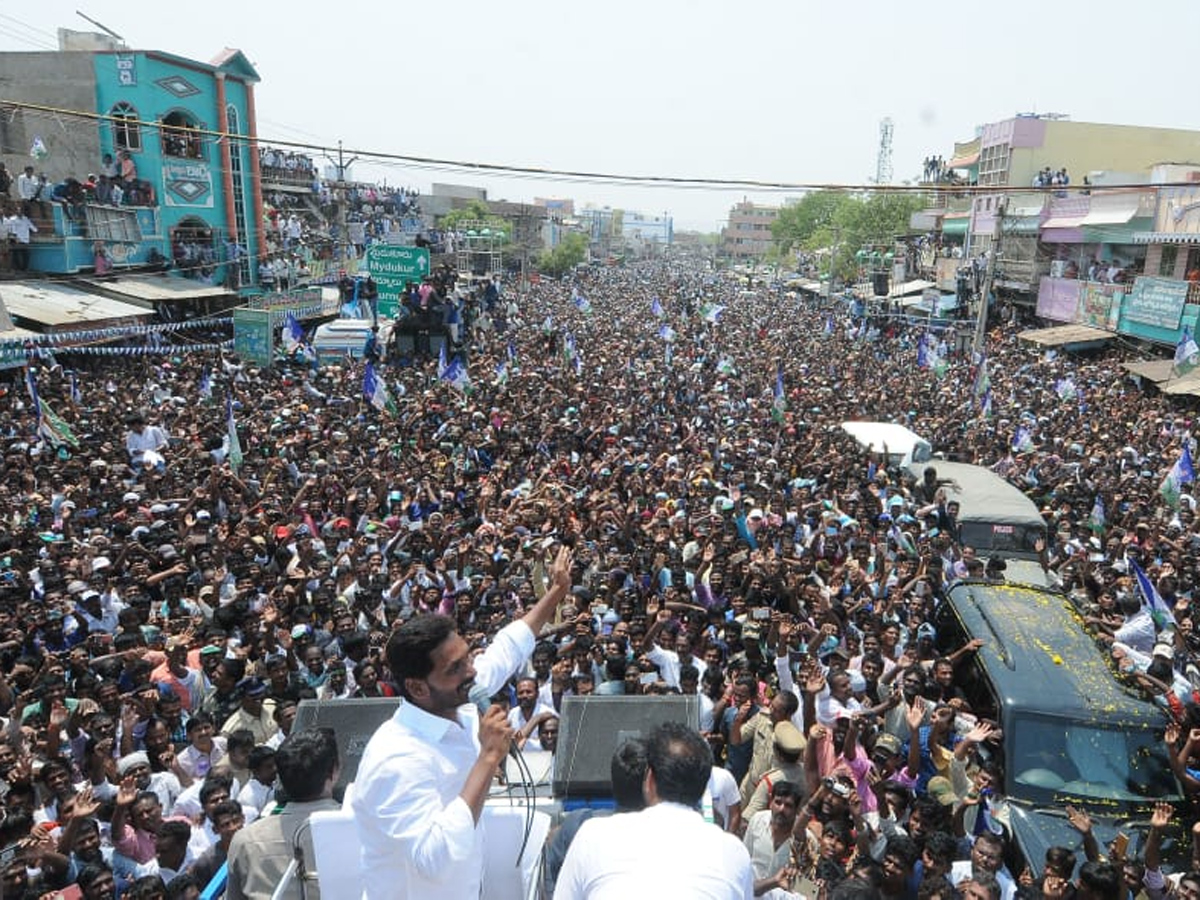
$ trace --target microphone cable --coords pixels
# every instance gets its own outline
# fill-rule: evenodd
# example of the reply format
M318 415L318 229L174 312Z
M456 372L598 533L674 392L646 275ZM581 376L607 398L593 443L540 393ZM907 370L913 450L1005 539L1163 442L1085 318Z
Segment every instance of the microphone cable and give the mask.
M535 804L535 793L532 772L520 748L514 738L510 748L510 754L516 762L523 784L523 799L525 807L525 821L522 842L514 866L520 868L532 830L536 811Z

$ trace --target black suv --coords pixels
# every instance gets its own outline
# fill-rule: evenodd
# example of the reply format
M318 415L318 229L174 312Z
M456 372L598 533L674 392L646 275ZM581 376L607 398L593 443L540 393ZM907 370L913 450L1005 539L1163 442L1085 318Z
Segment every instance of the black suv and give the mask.
M1136 854L1144 839L1153 804L1163 800L1181 807L1184 797L1170 769L1163 738L1167 715L1138 692L1123 685L1063 594L1034 588L969 581L956 584L935 616L939 648L945 653L976 637L985 644L959 672L959 681L976 716L1001 723L1005 796L1009 799L1013 837L1023 859L1033 872L1040 873L1049 846L1079 847L1081 838L1066 820L1067 804L1087 809L1093 819L1096 838L1103 846L1120 832L1130 837L1129 856ZM1174 841L1166 840L1163 847L1164 860L1174 857Z

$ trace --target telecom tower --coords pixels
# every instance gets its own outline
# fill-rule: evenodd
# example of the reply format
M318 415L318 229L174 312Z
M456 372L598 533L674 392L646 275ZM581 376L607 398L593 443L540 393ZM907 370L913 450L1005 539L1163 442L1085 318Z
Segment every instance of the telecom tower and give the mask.
M875 183L881 185L891 184L893 177L892 148L893 130L893 120L889 117L885 117L880 121L879 130L879 144L877 154L877 163L875 177Z

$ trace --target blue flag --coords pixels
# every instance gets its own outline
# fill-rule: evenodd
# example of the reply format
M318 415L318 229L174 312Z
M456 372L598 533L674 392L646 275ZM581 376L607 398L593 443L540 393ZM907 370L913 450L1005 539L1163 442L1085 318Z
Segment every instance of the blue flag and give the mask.
M1106 514L1104 504L1101 496L1097 494L1089 519L1089 526L1094 531L1103 531L1106 524Z
M926 335L922 334L918 340L917 351L917 362L918 368L923 369L928 368L929 363L928 359L927 348Z
M291 353L304 343L304 332L302 327L290 309L285 314L282 335L283 340L286 350Z
M377 376L373 363L369 360L364 368L363 393L367 400L379 411L385 411L395 414L396 408L383 379Z
M660 318L665 314L658 297L653 297L651 305L651 312L654 317Z
M229 444L228 457L230 465L234 472L238 471L243 461L243 456L234 416L231 391L226 398L226 412L228 444Z
M787 406L784 388L782 368L778 369L773 390L772 417L778 422L783 422Z
M464 392L469 388L469 379L467 371L460 357L456 355L448 360L444 343L440 353L438 373L439 380L446 382L458 390Z
M1189 440L1185 438L1183 444L1180 457L1168 472L1160 487L1160 492L1171 508L1178 508L1182 492L1183 485L1195 481L1195 475L1190 451Z
M1161 631L1168 628L1176 628L1176 623L1172 610L1167 605L1156 588L1140 565L1135 561L1131 559L1128 564L1134 576L1138 591L1141 595L1142 605L1148 609L1157 629Z

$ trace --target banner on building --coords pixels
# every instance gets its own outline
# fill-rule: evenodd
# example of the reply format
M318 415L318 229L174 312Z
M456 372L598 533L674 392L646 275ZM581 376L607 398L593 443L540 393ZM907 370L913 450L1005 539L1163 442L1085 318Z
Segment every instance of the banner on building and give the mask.
M203 161L166 159L162 165L163 187L163 205L174 207L209 208L214 206L211 169Z
M1124 318L1129 321L1175 331L1179 328L1189 286L1189 282L1143 276L1138 278L1125 304Z

